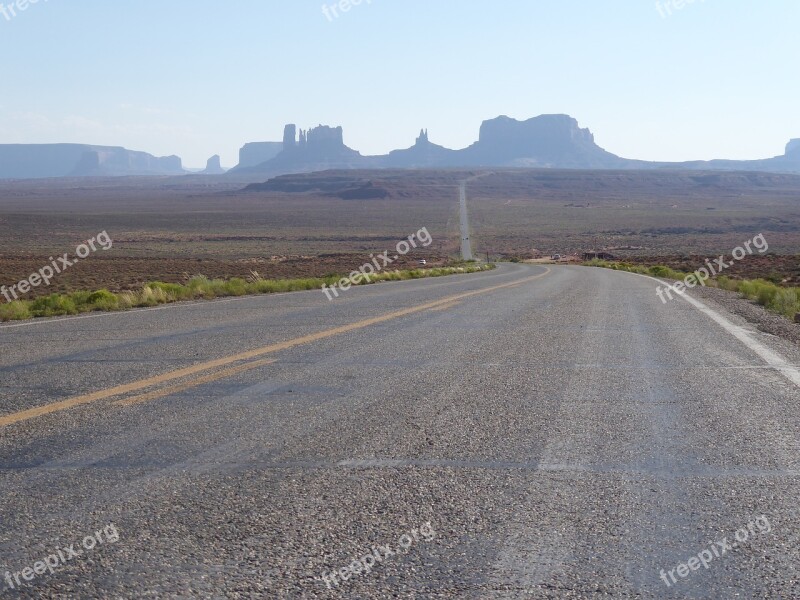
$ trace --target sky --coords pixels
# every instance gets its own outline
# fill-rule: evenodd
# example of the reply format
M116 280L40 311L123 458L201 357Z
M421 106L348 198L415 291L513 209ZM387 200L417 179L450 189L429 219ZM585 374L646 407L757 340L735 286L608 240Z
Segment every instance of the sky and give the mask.
M46 143L67 142L122 146L163 156L177 154L188 167L204 167L207 158L218 153L224 166L235 166L240 146L250 141L281 141L284 124L343 126L346 144L366 155L412 146L421 128L428 128L431 141L452 148L464 148L476 140L481 122L502 115L524 120L541 114L568 113L593 132L599 145L620 156L645 160L750 159L781 155L788 140L800 137L800 44L800 2L793 0L627 0L364 0L344 13L333 0L46 0L32 0L0 1L0 143Z

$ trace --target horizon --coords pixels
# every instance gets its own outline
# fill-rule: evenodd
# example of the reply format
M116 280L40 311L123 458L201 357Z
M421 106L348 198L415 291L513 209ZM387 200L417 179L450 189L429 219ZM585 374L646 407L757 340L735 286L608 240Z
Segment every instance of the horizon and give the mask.
M785 75L793 70L793 35L800 7L784 0L751 13L751 3L696 1L678 7L670 2L628 2L614 10L595 4L584 6L573 0L546 6L505 6L491 11L467 9L450 1L432 6L413 0L401 5L384 0L353 1L345 12L340 2L300 2L267 6L248 0L225 12L203 0L188 9L147 0L109 5L90 0L78 6L40 0L12 13L17 1L0 5L0 45L16 60L6 63L7 92L0 106L0 144L72 143L123 147L160 156L180 155L186 168L202 169L209 157L219 154L225 167L236 166L240 147L249 142L280 141L287 122L304 129L318 125L343 126L346 145L369 157L412 146L420 129L428 129L432 143L458 150L476 142L481 122L503 115L522 121L544 114L568 114L593 133L597 144L615 155L636 160L672 162L719 159L752 160L781 155L789 141L800 137L800 118L794 109L800 84Z

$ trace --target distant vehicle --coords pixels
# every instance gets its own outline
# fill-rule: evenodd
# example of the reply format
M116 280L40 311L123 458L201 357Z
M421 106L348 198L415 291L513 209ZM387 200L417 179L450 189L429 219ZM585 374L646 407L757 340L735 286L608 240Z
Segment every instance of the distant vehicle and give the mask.
M555 260L560 261L562 258L563 257L559 254L554 254L556 255L552 255L551 260Z
M418 261L418 264L423 266L427 265L427 261L424 259L422 259Z

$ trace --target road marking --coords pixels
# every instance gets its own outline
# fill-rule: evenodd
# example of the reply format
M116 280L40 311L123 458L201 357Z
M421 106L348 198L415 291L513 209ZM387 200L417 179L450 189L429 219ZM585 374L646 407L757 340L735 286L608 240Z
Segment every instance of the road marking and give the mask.
M552 272L548 267L544 273L512 282L446 297L439 300L323 331L241 353L195 365L149 378L38 407L14 413L0 417L0 428L53 413L142 390L164 383L235 363L258 358L267 355L354 331L414 314L471 297L521 285L546 276Z
M454 302L440 306L429 309L432 311L445 311L450 309L461 304L461 302L455 301Z
M218 371L190 381L186 383L159 389L154 391L117 401L115 405L125 407L140 404L171 395L208 383L233 376L266 365L275 363L276 359L263 359Z
M794 366L781 356L749 335L746 329L735 324L703 303L683 292L673 288L683 299L710 318L760 357L774 370L780 373L797 386L800 387L800 369ZM617 271L646 278L652 280L663 286L665 282L650 276L622 271Z

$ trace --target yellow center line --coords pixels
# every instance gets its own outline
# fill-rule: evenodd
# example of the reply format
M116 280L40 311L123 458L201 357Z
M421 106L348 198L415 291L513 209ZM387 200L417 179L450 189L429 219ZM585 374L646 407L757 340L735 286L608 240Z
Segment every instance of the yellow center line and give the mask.
M118 406L129 406L143 403L181 392L198 386L225 378L263 366L270 364L275 363L277 359L263 359L218 371L190 381L186 383L159 389L154 391L117 401L114 404Z
M548 275L552 271L547 267L545 273L508 283L446 297L435 301L304 336L226 357L202 363L149 378L34 408L13 413L0 418L0 428L49 414L70 409L74 407L139 391L153 386L200 373L216 368L278 352L368 327L432 309L471 297L521 285Z
M445 311L457 306L461 304L461 302L457 301L455 301L450 303L432 308L431 311Z

